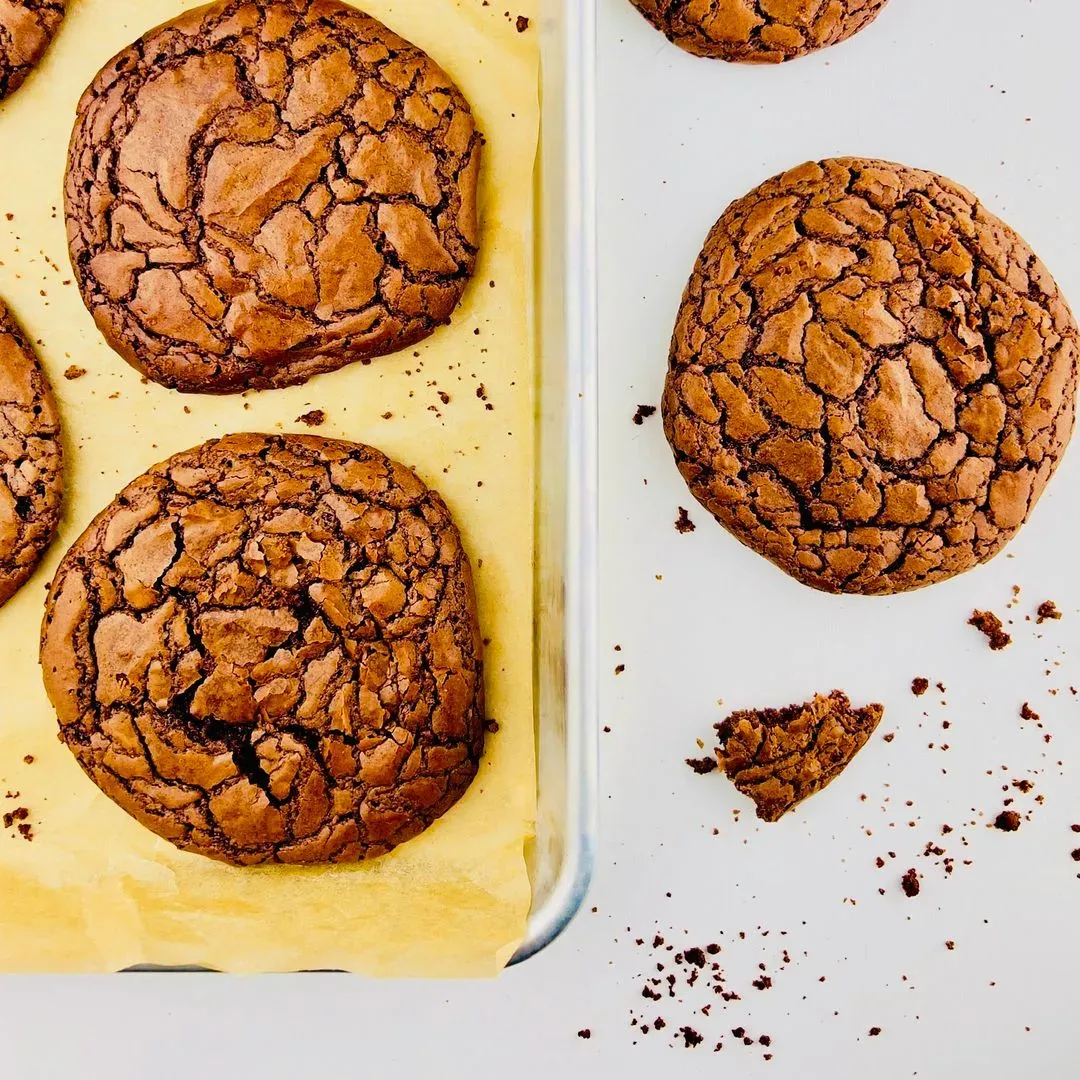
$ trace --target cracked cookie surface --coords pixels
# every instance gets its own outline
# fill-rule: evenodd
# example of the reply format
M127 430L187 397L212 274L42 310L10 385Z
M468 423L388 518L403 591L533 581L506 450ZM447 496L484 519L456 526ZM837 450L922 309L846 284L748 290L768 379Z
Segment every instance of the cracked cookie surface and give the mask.
M227 0L188 12L149 33L114 58L98 75L79 103L64 187L70 254L84 301L109 344L140 371L161 384L190 392L226 392L288 385L414 344L448 321L473 270L479 241L476 200L481 140L465 97L431 58L368 15L336 0Z
M65 8L64 0L0 0L0 101L19 88L45 52L57 31L64 16Z
M630 0L648 21L676 45L695 55L738 62L779 63L834 45L852 36L875 19L889 0Z
M46 687L59 719L61 737L100 789L145 826L183 849L235 864L341 862L378 856L421 832L461 797L476 773L484 742L482 657L470 566L445 503L409 470L369 447L310 436L244 435L229 436L176 455L129 484L65 555L51 587L42 634L41 659Z
M894 594L946 579L994 556L1023 525L1058 464L1073 429L1077 378L1077 326L1050 272L1021 238L958 185L932 173L876 160L838 159L804 165L772 179L726 209L706 241L687 287L673 337L663 403L665 431L681 473L696 498L737 538L807 585L830 592Z
M738 711L715 727L722 744L717 751L717 762L739 791L755 802L759 819L775 822L802 801L821 790L840 774L877 728L885 711L878 703L854 710L846 694L834 690L829 696L816 694L812 702L780 709Z
M63 487L61 427L58 412L48 380L27 338L5 305L0 301L0 605L9 600L33 572L56 532L62 509Z

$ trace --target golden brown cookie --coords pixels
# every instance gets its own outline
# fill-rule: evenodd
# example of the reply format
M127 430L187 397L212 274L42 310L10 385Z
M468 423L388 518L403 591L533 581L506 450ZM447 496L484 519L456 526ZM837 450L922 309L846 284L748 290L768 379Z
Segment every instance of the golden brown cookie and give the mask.
M653 25L678 46L696 55L738 62L777 63L793 59L846 40L874 20L889 0L630 0Z
M0 0L0 101L18 89L45 52L57 31L64 16L65 0Z
M72 261L84 300L108 342L130 363L160 384L191 392L223 392L297 384L316 374L405 348L449 321L475 265L478 239L476 198L481 139L464 96L434 61L373 18L338 0L224 0L186 13L127 47L100 72L78 106L65 186L65 206Z
M747 710L736 712L715 727L722 745L717 751L717 761L738 790L756 803L758 817L772 823L836 778L866 743L884 716L884 707L878 704L855 710L845 693L835 690L829 696L817 694L811 702L782 709Z
M31 346L6 307L0 301L0 605L6 602L32 574L45 550L53 540L61 515L63 491L61 431L58 412L48 381Z
M350 861L378 856L421 832L459 800L476 773L485 738L481 646L470 566L445 503L409 470L369 447L311 436L243 434L213 441L174 456L129 484L65 555L49 593L40 651L46 687L59 718L61 737L99 788L144 825L184 849L231 863Z
M665 430L680 470L695 497L736 537L806 584L831 592L896 593L944 580L994 556L1023 525L1058 464L1073 429L1077 378L1077 326L1049 271L1015 232L985 209L970 192L933 173L876 160L840 159L802 165L768 181L727 209L709 235L686 290L673 337L663 407Z

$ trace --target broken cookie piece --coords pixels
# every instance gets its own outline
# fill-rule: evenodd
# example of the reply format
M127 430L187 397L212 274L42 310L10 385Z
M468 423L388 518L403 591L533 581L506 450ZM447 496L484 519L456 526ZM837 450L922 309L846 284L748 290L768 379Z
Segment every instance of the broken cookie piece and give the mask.
M715 727L721 742L716 759L738 790L757 804L757 817L774 823L796 805L825 787L844 769L869 738L882 719L884 708L880 703L854 710L847 695L836 689L829 696L815 695L812 702L783 709L748 710L736 712Z

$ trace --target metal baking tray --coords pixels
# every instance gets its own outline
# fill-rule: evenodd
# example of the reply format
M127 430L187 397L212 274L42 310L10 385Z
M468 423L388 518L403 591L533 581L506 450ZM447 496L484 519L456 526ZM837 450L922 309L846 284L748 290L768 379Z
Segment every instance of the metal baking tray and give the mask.
M541 18L541 135L536 174L537 408L534 678L538 796L536 837L527 854L533 901L526 937L510 963L521 963L547 946L563 931L580 908L592 874L597 830L598 736L597 641L598 609L598 420L596 300L595 130L596 0L544 0Z
M597 628L598 624L598 375L595 180L596 0L545 0L541 6L541 136L535 178L536 443L533 673L538 795L536 834L526 853L533 898L525 937L509 964L523 963L555 940L579 911L592 878L597 830L598 740ZM200 966L164 967L146 963L126 971L208 971Z

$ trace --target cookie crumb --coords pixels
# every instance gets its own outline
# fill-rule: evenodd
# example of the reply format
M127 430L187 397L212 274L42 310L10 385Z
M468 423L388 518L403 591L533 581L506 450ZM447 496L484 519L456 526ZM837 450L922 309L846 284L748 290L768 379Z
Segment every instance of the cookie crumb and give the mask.
M993 824L996 829L1006 832L1016 832L1020 827L1021 821L1021 817L1019 813L1013 810L1005 810L998 815Z
M947 950L951 951L955 950L955 941L951 940L946 940L945 945Z
M1061 620L1062 614L1056 606L1055 602L1051 600L1041 603L1037 610L1037 623L1040 625L1047 620Z
M320 426L325 423L327 417L325 411L321 409L314 409L297 417L295 422L302 423L312 428Z
M518 33L522 33L528 30L530 23L530 19L522 15L518 15L516 21L516 29Z
M719 766L715 757L703 757L701 758L687 758L686 763L697 775L706 775L717 770Z
M693 533L696 529L696 526L690 518L687 509L680 506L678 509L678 516L675 523L676 530L681 534Z
M583 1028L577 1032L578 1037L585 1040L589 1040L592 1036L591 1029L587 1028Z
M1033 721L1039 721L1041 718L1039 714L1033 710L1028 702L1024 702L1020 711L1020 715L1023 719Z
M650 405L638 405L632 421L636 426L642 426L645 420L653 416L657 411L657 407Z
M87 369L73 364L66 368L63 374L65 379L72 381L79 379L87 374Z
M626 664L620 664L615 667L614 672L615 675L620 675L624 672L626 668Z
M24 755L23 762L28 765L29 765L34 763L35 759L34 755L30 754Z
M704 1041L704 1037L694 1029L688 1026L684 1026L679 1029L679 1034L683 1037L686 1048L694 1048L700 1045Z
M921 890L921 886L918 874L914 868L910 868L903 876L901 880L902 889L907 897L912 898L918 895Z
M880 1035L882 1031L882 1027L875 1026L870 1028L868 1033L870 1037L875 1037Z
M924 677L918 677L912 680L911 689L914 696L921 697L928 691L930 683L928 679Z
M975 610L967 624L974 627L987 637L990 650L998 651L1002 650L1012 643L1012 638L1004 629L1003 623L997 615L991 612Z

